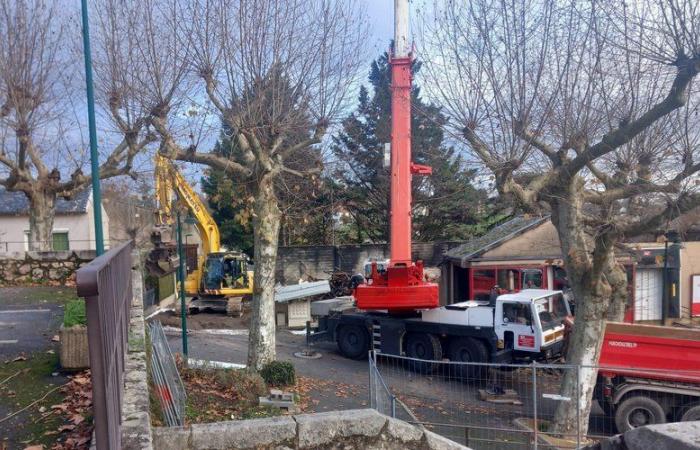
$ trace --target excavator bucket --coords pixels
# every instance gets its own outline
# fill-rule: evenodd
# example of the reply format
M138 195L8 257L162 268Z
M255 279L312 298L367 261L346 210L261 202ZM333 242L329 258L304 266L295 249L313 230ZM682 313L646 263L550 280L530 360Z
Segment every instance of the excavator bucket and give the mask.
M149 273L156 277L162 277L176 271L179 266L179 258L176 245L170 238L171 233L169 227L163 226L155 226L151 234L151 241L154 247L152 251L148 254L145 265Z

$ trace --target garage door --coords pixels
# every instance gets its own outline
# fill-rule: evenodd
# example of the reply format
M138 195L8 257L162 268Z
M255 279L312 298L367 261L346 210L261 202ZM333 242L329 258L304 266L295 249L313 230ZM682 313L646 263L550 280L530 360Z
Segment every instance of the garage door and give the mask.
M662 269L637 269L635 277L635 306L634 317L635 321L654 320L662 320L662 294L663 290Z

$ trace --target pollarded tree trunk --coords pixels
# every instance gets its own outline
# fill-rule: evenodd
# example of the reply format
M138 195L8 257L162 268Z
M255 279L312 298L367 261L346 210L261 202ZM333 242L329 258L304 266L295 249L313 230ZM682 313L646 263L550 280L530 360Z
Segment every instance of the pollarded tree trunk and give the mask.
M565 197L552 203L552 220L557 229L567 274L576 304L576 314L574 327L569 339L566 363L572 365L579 366L579 370L573 369L564 370L560 393L564 397L572 399L560 402L554 417L554 432L565 437L572 438L579 432L583 435L587 434L590 413L597 376L596 366L598 362L606 320L610 307L613 290L606 272L619 283L620 271L610 269L616 265L612 239L601 236L589 237L584 233L579 216L581 201L578 194L577 181L574 179Z
M253 298L252 316L250 324L248 362L248 366L258 371L267 363L275 360L275 312L274 295L275 273L281 215L274 190L273 175L268 173L261 177L255 198L254 211L254 249L255 271L254 281L255 287Z
M53 193L48 193L40 187L29 194L29 250L36 251L49 251L53 249L52 241L55 212L56 195Z

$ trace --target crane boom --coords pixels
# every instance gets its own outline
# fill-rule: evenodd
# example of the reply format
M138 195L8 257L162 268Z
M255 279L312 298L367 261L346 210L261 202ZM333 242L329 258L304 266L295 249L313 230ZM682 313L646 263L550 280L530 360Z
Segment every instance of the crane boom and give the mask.
M409 0L395 0L394 45L390 60L391 68L392 121L391 138L391 168L390 243L390 261L385 271L379 272L375 261L372 265L372 270L369 282L357 286L354 293L358 308L364 309L375 309L402 312L425 308L435 308L439 303L437 284L425 282L422 260L414 264L411 255L411 232L412 228L411 211L411 187L412 175L429 175L433 170L429 167L416 164L411 161L411 90L412 76L411 72L412 58L409 43Z

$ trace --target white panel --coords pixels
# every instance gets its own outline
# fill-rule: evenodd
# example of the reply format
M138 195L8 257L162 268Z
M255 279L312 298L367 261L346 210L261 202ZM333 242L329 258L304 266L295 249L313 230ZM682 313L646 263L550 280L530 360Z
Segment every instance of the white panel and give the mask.
M662 269L637 269L635 277L635 306L634 317L635 321L644 320L662 320L662 300L663 292Z

